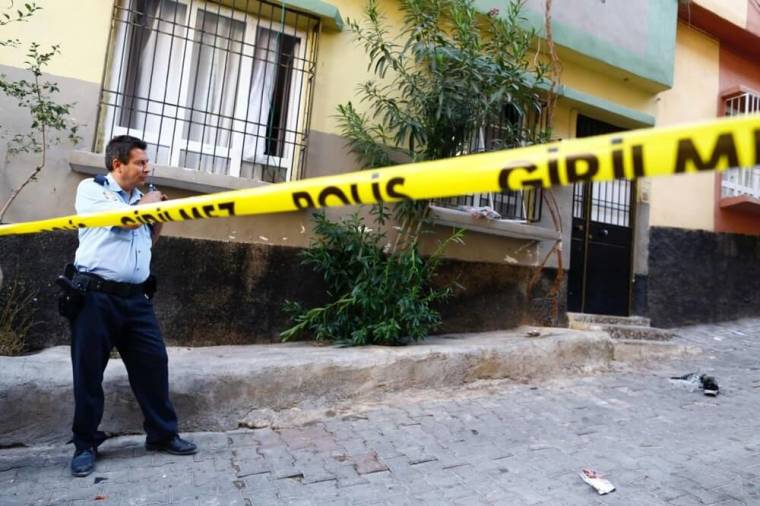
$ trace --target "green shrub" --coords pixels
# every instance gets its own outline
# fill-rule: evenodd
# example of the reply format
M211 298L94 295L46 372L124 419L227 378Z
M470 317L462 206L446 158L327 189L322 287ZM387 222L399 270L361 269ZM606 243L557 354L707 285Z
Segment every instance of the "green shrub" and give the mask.
M443 250L450 241L461 241L461 233L457 233L442 244L434 254L427 258L420 256L416 243L390 254L385 234L381 229L385 222L384 209L378 208L373 212L375 229L368 227L364 219L356 213L336 223L328 220L323 213L315 214L315 239L309 249L304 252L304 263L312 266L323 276L331 302L321 307L307 309L295 302L286 302L286 310L292 315L294 326L280 334L284 341L307 334L320 341L329 341L344 345L365 345L369 344L398 345L422 339L440 324L440 315L432 306L450 295L451 288L438 289L431 286L431 281Z

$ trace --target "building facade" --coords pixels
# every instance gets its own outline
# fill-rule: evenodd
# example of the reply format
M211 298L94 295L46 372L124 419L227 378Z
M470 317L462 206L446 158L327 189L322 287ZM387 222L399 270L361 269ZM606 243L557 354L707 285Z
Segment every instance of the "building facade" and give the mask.
M352 171L361 168L349 152L335 116L338 106L355 98L357 85L369 78L366 55L346 27L345 19L362 19L365 2L353 0L218 0L92 0L66 1L40 0L41 9L28 23L9 25L5 37L61 46L62 54L51 62L48 78L60 84L62 102L75 102L74 118L82 125L82 141L75 147L60 145L50 150L49 162L39 180L22 193L5 220L22 221L73 213L73 195L80 179L104 172L102 150L109 137L126 132L146 139L154 166L152 180L173 198ZM561 294L561 310L624 315L646 313L651 192L660 188L620 181L553 189L563 226L556 228L544 201L513 194L462 197L467 205L486 204L499 212L500 219L477 219L455 205L438 205L433 210L435 230L424 246L428 251L455 226L467 229L464 243L449 248L443 278L457 279L465 287L443 311L446 330L483 330L546 321L547 291L558 267L567 272ZM297 253L311 241L311 213L305 212L167 224L162 245L157 250L153 266L163 281L157 307L170 341L200 344L274 340L285 323L280 307L285 298L313 299L320 282L299 264ZM563 68L552 137L562 139L653 126L663 115L662 92L671 93L676 45L686 31L675 0L632 0L627 2L555 3L552 28ZM0 244L8 253L0 261L6 275L49 280L72 255L77 241L72 234L6 238ZM6 198L35 162L30 156L4 156L0 162L0 201ZM12 78L24 76L22 51L0 47L0 71ZM553 255L535 293L527 293L528 281L557 240L563 241L561 265ZM29 123L5 97L1 102L3 127L12 133L23 131ZM525 22L544 32L544 1L528 0L524 8ZM41 345L62 340L64 333L49 311L39 331ZM402 24L395 0L381 0L378 5L393 27ZM499 1L479 0L474 3L484 13L504 7ZM330 210L337 217L348 210ZM535 50L546 50L539 39Z
M754 289L760 270L760 168L750 170L731 170L723 174L700 174L657 179L651 182L651 213L649 311L654 323L663 327L757 315L760 308L760 299ZM663 125L760 112L760 3L752 0L694 0L680 3L673 88L658 96L657 123Z

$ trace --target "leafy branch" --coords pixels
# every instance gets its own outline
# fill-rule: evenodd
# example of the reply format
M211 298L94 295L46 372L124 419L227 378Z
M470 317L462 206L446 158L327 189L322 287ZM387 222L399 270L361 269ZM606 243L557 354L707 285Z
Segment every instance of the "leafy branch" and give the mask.
M47 164L47 151L50 146L59 144L67 140L75 145L81 139L78 133L79 127L70 118L74 104L63 104L56 101L54 96L61 91L56 83L43 80L43 70L55 56L60 54L60 45L55 45L46 51L36 42L32 42L26 54L25 69L33 75L31 79L10 80L6 75L0 75L0 92L15 100L19 108L27 110L31 120L30 132L14 134L8 142L8 154L13 155L24 153L41 155L39 162L28 176L22 181L20 185L12 190L9 197L0 208L0 223L16 198L27 185L34 181ZM24 22L41 8L33 4L25 4L26 12L18 10L15 18L5 12L0 21L0 27L11 22Z
M16 9L14 13L13 10L14 2L11 0L7 10L11 12L5 12L0 15L0 27L13 23L21 22L25 22L36 12L42 9L33 2L24 4L24 10ZM21 42L17 39L7 39L3 40L0 40L0 47L17 47Z

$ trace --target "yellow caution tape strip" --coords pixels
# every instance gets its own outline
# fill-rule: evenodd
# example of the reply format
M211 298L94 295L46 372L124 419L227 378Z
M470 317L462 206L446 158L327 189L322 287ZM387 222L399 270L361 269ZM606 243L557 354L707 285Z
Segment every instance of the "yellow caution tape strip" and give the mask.
M485 192L494 192L540 186L549 187L587 181L602 181L720 170L735 167L749 167L760 165L760 114L688 125L638 130L580 139L571 139L549 144L350 173L180 199L105 212L69 216L0 226L0 236L92 227L118 226L294 211L311 208L399 201L405 199L429 199Z

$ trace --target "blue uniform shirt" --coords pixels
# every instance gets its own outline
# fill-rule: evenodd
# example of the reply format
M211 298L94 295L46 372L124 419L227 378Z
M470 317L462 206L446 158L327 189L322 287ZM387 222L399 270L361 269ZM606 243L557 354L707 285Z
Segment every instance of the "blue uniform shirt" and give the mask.
M132 230L120 227L87 228L79 230L79 246L76 252L75 265L80 272L89 272L113 281L132 283L143 283L149 275L152 241L150 228L146 225ZM100 185L91 178L81 182L78 187L75 204L76 213L87 213L125 208L135 204L142 198L142 193L135 188L130 196L122 189L109 172L105 185Z

